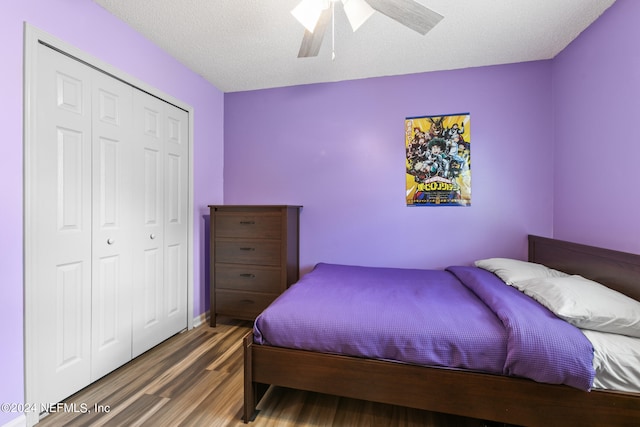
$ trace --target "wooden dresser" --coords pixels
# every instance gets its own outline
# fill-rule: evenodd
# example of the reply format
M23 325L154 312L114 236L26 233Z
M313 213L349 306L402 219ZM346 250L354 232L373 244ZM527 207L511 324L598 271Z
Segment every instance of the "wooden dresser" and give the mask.
M252 320L278 296L299 278L299 213L302 206L274 205L210 205L210 326L215 327L217 314L239 319Z

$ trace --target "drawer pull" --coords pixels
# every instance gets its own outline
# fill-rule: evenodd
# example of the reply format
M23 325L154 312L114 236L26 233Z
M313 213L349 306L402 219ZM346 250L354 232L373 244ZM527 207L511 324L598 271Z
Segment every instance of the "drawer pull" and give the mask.
M254 301L246 299L245 299L238 301L242 304L254 304Z
M239 275L241 276L239 277L248 278L255 278L255 275L250 273L243 273Z
M240 224L245 225L254 225L255 223L255 221L240 221Z
M255 251L256 249L252 247L241 247L240 250L245 251Z

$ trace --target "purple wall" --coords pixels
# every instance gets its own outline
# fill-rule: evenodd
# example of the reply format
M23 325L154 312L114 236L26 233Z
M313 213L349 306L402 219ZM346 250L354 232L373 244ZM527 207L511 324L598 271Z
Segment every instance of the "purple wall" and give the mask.
M640 156L637 121L640 114L640 56L637 43L640 38L640 26L635 22L640 14L640 3L636 0L619 0L553 61L553 87L555 114L556 163L554 209L554 237L640 254L640 201L638 163Z
M222 202L223 121L223 93L180 64L136 32L92 2L84 0L22 0L3 3L0 15L0 51L3 57L0 84L3 101L1 120L3 135L3 154L0 158L0 183L3 207L0 224L0 240L4 249L0 261L2 296L0 300L0 335L2 339L0 355L0 402L19 403L24 401L23 346L23 177L22 89L23 85L23 21L27 22L69 43L162 91L192 106L195 110L194 143L194 314L198 315L207 309L205 270L204 216L207 212L207 204ZM0 412L0 426L15 418L20 414Z
M301 265L304 273L319 261L367 265L438 268L489 256L526 257L526 233L551 236L552 231L553 145L551 91L551 61L520 64L234 93L225 95L225 148L224 203L301 204ZM471 112L472 207L405 207L404 117Z

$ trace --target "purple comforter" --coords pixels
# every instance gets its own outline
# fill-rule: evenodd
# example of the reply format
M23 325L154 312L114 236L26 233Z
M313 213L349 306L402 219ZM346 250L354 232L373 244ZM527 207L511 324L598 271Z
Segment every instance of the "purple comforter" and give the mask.
M567 385L585 390L590 390L594 375L592 363L593 349L590 343L578 329L559 319L532 299L504 283L492 273L475 267L450 267L446 270L421 270L363 267L328 264L318 264L314 269L272 303L256 320L254 327L254 341L260 344L433 366L444 366L528 378L541 382Z

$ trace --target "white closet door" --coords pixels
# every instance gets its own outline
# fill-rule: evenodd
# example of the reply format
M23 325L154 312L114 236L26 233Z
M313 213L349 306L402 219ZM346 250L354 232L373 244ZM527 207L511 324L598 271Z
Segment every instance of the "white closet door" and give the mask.
M132 343L133 251L132 242L132 229L134 196L132 187L133 123L133 88L102 73L95 71L92 89L93 117L92 137L93 143L92 184L93 188L92 303L92 382L127 362L131 359Z
M59 402L138 355L187 327L189 172L188 113L42 44L38 44L37 52L29 69L33 76L28 100L35 122L25 158L27 162L28 229L26 247L29 254L27 303L28 339L27 363L34 388L28 395L31 402L48 403Z
M179 332L187 327L187 260L188 206L189 202L188 191L188 112L165 102L165 124L167 135L165 142L166 149L164 182L165 194L165 263L165 309L167 320L165 329L170 336Z
M163 128L162 124L163 108L162 101L136 90L134 94L134 117L135 127L134 132L137 143L134 162L137 166L135 183L140 205L135 216L134 255L134 298L136 302L133 311L133 353L134 357L149 349L162 340L163 271L163 246L164 235L163 224L164 202L163 183L164 165Z
M34 262L38 267L33 273L36 285L35 300L28 309L33 310L37 330L34 350L37 355L36 370L37 389L35 402L58 402L90 383L91 344L91 125L91 69L40 44L38 54L38 66L36 88L38 96L36 118L38 124L32 152L31 206L34 218L31 244Z
M134 162L138 165L136 181L138 185L136 192L141 205L137 210L135 240L134 270L135 304L133 315L133 356L135 357L187 327L187 260L186 256L188 187L188 125L187 113L167 103L137 90L134 94L134 111L135 133L138 144Z

